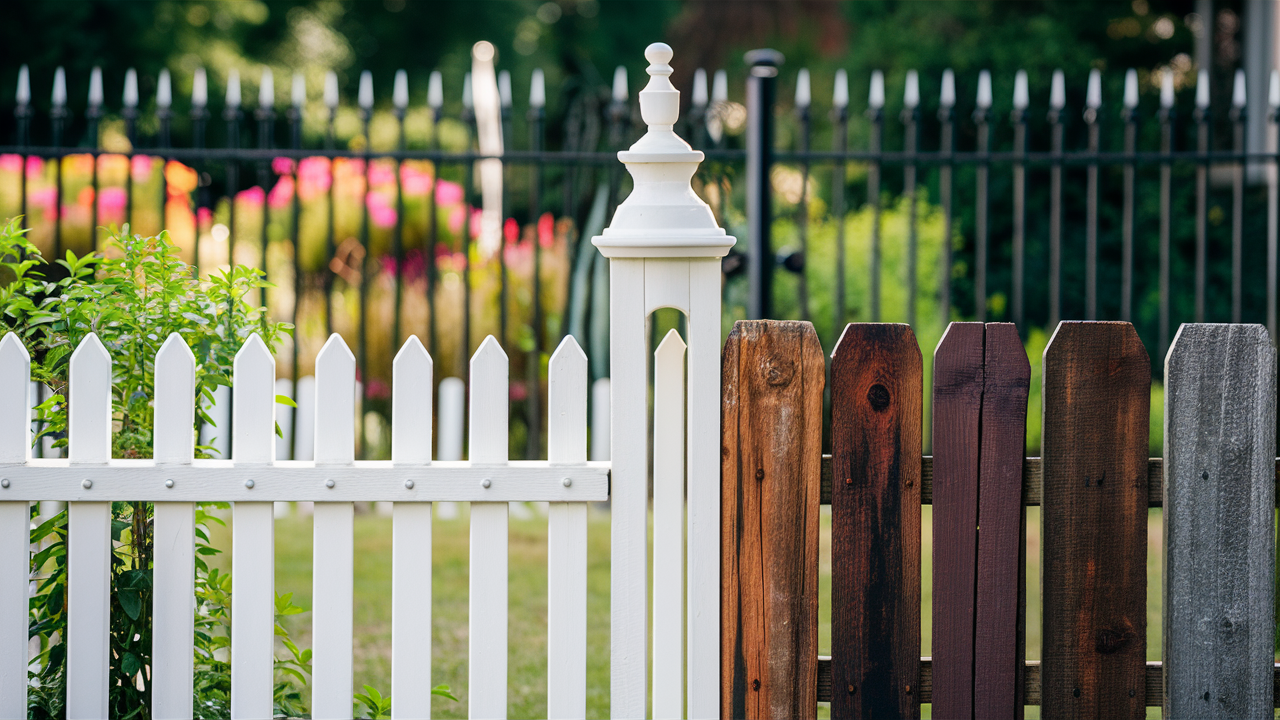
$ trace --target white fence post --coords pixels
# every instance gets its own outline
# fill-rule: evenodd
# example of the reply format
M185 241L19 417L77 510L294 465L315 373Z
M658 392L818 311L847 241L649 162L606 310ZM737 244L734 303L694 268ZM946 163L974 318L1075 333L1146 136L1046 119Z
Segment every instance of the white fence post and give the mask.
M27 716L28 585L25 581L29 574L30 510L28 501L0 501L0 716L10 718L21 718ZM0 342L0 397L6 400L0 403L0 465L22 465L31 458L31 409L30 356L16 334L7 333ZM0 499L11 484L0 466Z
M231 663L231 717L235 720L256 720L273 717L274 578L274 522L272 501L261 502L238 502L234 504L232 527L233 536L232 563L235 585L232 595ZM245 342L235 357L233 365L233 419L231 451L237 465L260 465L265 472L274 460L274 359L260 336L253 333ZM251 488L266 478L245 480L245 488Z
M194 504L189 502L156 502L154 506L153 650L151 683L152 697L152 717L158 720L186 720L193 716L194 569ZM165 341L155 357L154 428L153 447L157 465L190 465L194 459L195 357L179 334L173 333Z
M432 597L432 503L398 502L393 506L392 645L392 718L429 718L431 713ZM396 356L393 364L392 443L392 461L395 466L427 466L431 462L433 361L418 338L412 335Z
M470 717L477 720L505 718L507 710L508 596L508 502L472 502L470 524L469 701ZM473 465L506 465L508 457L509 368L508 357L493 336L488 336L471 359L469 458ZM487 490L501 480L483 479L480 485Z
M69 503L68 575L67 701L66 712L69 720L88 720L107 717L108 703L109 617L111 504L107 489L99 487L104 493L102 501ZM112 366L107 350L95 333L91 333L79 344L70 361L69 420L69 457L72 465L105 465L111 457ZM86 479L81 486L88 493L92 493L93 483Z
M314 507L312 644L313 648L312 715L317 720L341 720L352 715L353 583L353 549L354 505L349 502L317 502ZM316 358L316 388L315 455L317 468L350 465L354 462L356 361L341 336L334 332ZM335 480L316 480L331 489L337 486Z
M633 193L618 207L611 225L592 241L610 262L612 427L611 712L614 717L643 717L646 712L646 621L647 469L646 436L647 360L645 319L652 310L663 307L676 307L688 314L688 564L687 715L701 719L719 715L719 538L720 263L735 241L717 226L710 208L693 193L689 182L704 156L675 135L680 93L670 84L672 50L659 42L646 49L650 82L638 96L648 132L628 150L618 154L635 181ZM683 226L673 227L672 218L680 218Z
M549 718L586 718L587 508L586 503L551 503L548 514L548 685L547 706ZM566 335L549 363L548 444L548 461L553 464L575 465L586 462L586 424L588 360L572 335Z
M611 387L609 378L599 378L591 384L591 430L590 461L609 461L611 457L610 444L610 421L611 417L610 406Z

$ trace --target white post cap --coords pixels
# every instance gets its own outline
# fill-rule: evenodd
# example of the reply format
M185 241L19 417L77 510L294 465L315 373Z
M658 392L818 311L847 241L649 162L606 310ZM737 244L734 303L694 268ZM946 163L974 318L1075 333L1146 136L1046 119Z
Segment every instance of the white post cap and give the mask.
M664 43L653 43L645 51L650 79L639 95L641 115L649 130L631 148L617 154L633 178L634 191L618 206L610 226L591 241L605 257L663 257L708 258L723 257L736 241L719 227L709 206L693 192L690 182L704 156L702 152L694 150L674 132L673 127L679 117L679 91L670 83L672 49Z

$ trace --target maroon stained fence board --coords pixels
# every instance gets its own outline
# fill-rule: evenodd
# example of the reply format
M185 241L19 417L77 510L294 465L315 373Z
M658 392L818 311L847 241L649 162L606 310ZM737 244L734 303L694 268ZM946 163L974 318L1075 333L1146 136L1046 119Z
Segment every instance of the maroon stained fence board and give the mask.
M1022 501L1022 468L1025 451L1026 417L1030 378L1030 364L1015 325L1008 323L991 323L986 326L984 357L984 385L982 409L977 572L974 700L975 718L987 720L1020 720L1023 716L1023 678L1025 663L1025 514Z
M863 718L883 720L919 717L920 589L920 494L922 411L922 358L910 326L899 324L855 323L847 326L832 355L831 377L833 481L832 500L832 718Z
M1118 322L1062 322L1046 349L1043 362L1042 637L1042 716L1045 720L1099 718L1141 718L1145 716L1147 485L1150 385L1150 361L1132 325Z
M724 349L722 422L721 717L741 720L807 718L817 715L819 526L825 360L818 338L810 322L742 321L736 323Z

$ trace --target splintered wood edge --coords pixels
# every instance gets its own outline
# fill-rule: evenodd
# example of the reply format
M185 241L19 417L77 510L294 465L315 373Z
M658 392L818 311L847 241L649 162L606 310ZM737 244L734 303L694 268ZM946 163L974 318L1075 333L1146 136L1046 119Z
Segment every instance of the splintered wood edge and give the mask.
M1146 696L1145 704L1149 707L1160 707L1163 702L1163 685L1162 662L1146 662L1145 686ZM1024 684L1024 705L1041 705L1041 684L1040 663L1036 661L1029 661L1025 663ZM817 702L830 702L832 693L831 678L831 657L819 655L818 663ZM932 702L932 665L931 658L921 658L920 671L919 702L923 704ZM1275 663L1273 671L1273 685L1280 689L1280 665ZM1276 694L1277 701L1275 706L1280 708L1280 690Z
M1043 478L1041 460L1037 457L1026 457L1023 466L1023 505L1028 506L1037 506L1041 504ZM1158 457L1148 459L1148 503L1150 507L1161 507L1163 502L1163 459ZM828 453L822 456L821 477L821 503L828 506L831 501L831 491L833 479L833 469L832 458ZM921 497L922 504L932 504L933 466L933 456L922 456ZM1276 475L1277 489L1277 507L1280 507L1280 458L1278 458Z

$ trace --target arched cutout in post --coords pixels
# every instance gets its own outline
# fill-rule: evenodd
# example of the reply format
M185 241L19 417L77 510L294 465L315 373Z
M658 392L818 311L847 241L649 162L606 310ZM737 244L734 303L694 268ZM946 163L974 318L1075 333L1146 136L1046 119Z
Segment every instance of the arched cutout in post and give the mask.
M690 181L703 157L672 131L679 114L679 93L670 82L672 48L657 42L646 49L650 82L638 95L648 132L619 157L634 179L634 190L617 209L611 225L592 242L610 262L610 348L612 404L611 713L616 717L646 716L647 628L647 443L637 439L648 437L646 316L651 308L668 305L683 308L688 316L687 476L688 480L687 716L701 718L719 715L719 558L720 306L721 274L719 261L736 242L717 225L710 208L693 193Z

